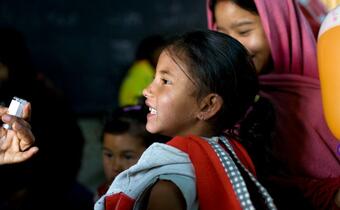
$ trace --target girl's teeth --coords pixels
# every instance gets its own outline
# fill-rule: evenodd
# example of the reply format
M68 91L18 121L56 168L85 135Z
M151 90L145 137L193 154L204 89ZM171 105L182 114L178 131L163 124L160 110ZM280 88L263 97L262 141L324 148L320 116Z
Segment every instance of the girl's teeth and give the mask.
M150 107L149 110L151 114L157 114L157 111L153 108Z

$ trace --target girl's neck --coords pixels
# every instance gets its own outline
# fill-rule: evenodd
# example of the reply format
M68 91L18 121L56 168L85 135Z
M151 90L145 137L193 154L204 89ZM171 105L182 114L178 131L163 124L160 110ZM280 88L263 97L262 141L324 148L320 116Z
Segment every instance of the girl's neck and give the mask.
M221 132L217 132L212 129L209 128L209 129L205 127L201 127L201 128L194 130L193 130L190 132L174 135L177 136L182 136L193 135L207 138L211 138L212 137L221 135Z
M218 136L222 134L224 130L216 129L216 126L211 125L208 121L199 120L199 121L189 128L181 130L181 131L170 133L165 133L161 134L164 135L172 137L172 138L176 136L185 136L192 135L209 138L214 136Z

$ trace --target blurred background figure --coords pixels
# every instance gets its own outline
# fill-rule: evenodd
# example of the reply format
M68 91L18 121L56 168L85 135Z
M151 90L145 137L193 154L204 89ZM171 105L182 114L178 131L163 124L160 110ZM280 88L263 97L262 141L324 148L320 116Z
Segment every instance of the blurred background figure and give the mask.
M103 167L106 179L102 185L98 189L98 198L104 194L117 175L136 163L146 148L155 142L165 142L165 137L149 133L146 129L146 116L149 110L143 105L133 105L131 106L125 106L116 109L112 115L106 122L104 126L102 140L102 155Z
M140 102L142 94L143 89L152 82L158 58L163 46L165 43L165 39L162 35L154 35L148 36L142 40L137 48L136 52L135 59L132 65L128 70L122 82L119 93L119 106L131 105L135 105Z
M68 106L68 102L60 91L58 90L41 74L36 73L30 59L30 55L25 43L24 37L17 30L7 27L0 27L0 102L4 105L8 105L14 95L27 100L32 103L32 114L31 121L32 131L36 138L36 144L39 148L39 152L29 160L20 164L0 166L0 179L3 180L0 190L0 209L21 209L25 210L54 209L68 209L72 210L81 209L92 209L92 194L77 182L76 177L81 164L82 151L84 140L81 131L78 126L72 111Z

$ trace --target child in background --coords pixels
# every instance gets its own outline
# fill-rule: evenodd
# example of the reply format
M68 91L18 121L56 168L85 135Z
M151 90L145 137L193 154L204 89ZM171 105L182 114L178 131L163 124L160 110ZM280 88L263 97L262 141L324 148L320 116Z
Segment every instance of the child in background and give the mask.
M154 143L144 152L138 163L116 177L106 194L95 205L95 210L112 209L148 209L177 210L186 209L190 210L233 209L276 209L271 198L264 187L257 181L253 164L243 147L236 141L236 137L223 133L227 129L232 129L235 125L244 115L253 102L259 88L254 66L245 48L237 41L229 36L218 32L206 31L196 31L187 33L172 40L162 52L158 61L155 78L143 93L150 111L147 117L146 129L150 132L173 137L167 144Z
M105 123L102 138L102 153L103 165L106 181L98 189L98 195L101 196L106 192L109 186L118 174L136 163L144 151L149 145L158 140L157 136L150 133L145 130L147 109L141 105L135 105L133 106L127 106L119 108L115 111L109 120Z

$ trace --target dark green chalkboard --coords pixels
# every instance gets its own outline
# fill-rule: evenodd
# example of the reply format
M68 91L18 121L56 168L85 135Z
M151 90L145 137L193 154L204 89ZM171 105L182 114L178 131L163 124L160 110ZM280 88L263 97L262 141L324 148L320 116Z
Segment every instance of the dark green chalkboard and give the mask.
M70 99L75 110L79 113L88 113L105 111L116 105L117 91L125 70L134 57L134 52L139 41L144 37L155 33L168 34L202 28L206 28L205 7L205 0L127 0L121 1L113 0L9 0L0 0L0 25L9 25L15 27L24 34L36 68L47 75L56 85L66 92Z

